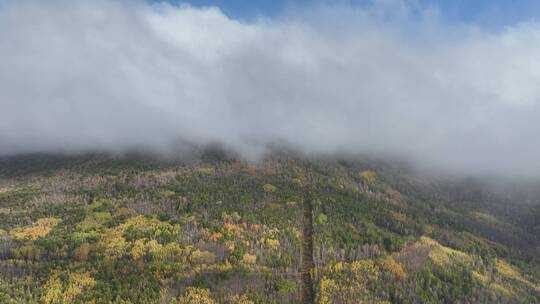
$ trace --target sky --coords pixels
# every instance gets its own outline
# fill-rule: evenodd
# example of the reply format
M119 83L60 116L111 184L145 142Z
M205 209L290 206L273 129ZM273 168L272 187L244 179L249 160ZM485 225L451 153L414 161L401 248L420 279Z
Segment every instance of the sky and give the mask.
M420 7L429 7L438 10L445 22L451 23L464 22L479 24L492 29L500 29L524 21L538 18L540 14L540 2L535 0L518 0L514 1L502 0L417 0L408 2ZM196 7L214 6L219 7L226 16L247 21L263 17L275 17L289 10L296 9L302 9L318 5L348 5L358 7L365 7L373 4L373 0L282 0L260 1L232 0L197 0L185 1L175 0L168 3L188 3ZM162 0L148 0L155 3Z
M183 146L219 143L250 161L260 161L273 145L283 146L308 154L368 154L405 159L420 166L462 174L486 174L540 176L540 143L537 139L540 125L540 24L534 15L536 4L532 1L464 1L382 0L366 2L335 1L329 2L238 1L208 2L156 2L129 0L68 1L0 0L0 156L42 152L78 153L88 151L125 152L141 148L170 153Z

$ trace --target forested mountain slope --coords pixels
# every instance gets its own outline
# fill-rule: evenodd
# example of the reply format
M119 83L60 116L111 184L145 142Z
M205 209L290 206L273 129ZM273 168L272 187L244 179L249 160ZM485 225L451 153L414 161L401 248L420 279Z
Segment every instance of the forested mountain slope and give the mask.
M297 303L301 301L304 200L307 191L312 200L312 225L314 268L310 270L317 303L540 303L540 194L531 186L488 183L478 179L431 178L397 165L369 160L304 159L292 154L277 154L257 164L247 164L220 154L210 153L189 161L166 161L136 156L114 157L106 155L63 156L33 155L0 159L0 303Z

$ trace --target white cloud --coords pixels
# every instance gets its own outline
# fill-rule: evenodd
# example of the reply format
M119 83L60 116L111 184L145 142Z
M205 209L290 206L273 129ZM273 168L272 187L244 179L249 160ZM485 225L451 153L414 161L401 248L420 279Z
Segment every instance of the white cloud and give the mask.
M448 25L438 21L436 10L408 6L402 1L384 1L371 7L322 6L303 11L294 11L279 18L246 23L227 17L217 9L121 1L6 1L0 2L0 155L41 151L100 149L122 151L137 146L165 149L179 139L199 144L218 141L248 157L260 155L270 143L282 143L307 152L381 153L409 158L417 162L472 173L483 172L537 174L540 170L540 145L536 140L540 125L540 25L534 22L519 24L497 33L470 25Z

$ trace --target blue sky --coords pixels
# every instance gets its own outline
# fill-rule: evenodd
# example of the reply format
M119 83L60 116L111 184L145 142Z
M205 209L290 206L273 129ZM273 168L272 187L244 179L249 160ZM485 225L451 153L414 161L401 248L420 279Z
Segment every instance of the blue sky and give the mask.
M495 28L503 27L517 23L530 20L537 19L540 14L540 1L536 0L411 0L411 2L419 3L426 6L433 6L438 8L444 21L451 23L462 22L478 24L486 27ZM320 3L333 4L338 3L342 3L362 6L370 3L374 0L258 0L179 0L168 0L173 3L186 2L196 6L217 6L227 15L234 18L248 20L256 18L260 16L271 17L275 16L290 7L300 8ZM158 2L163 0L149 0L151 1Z

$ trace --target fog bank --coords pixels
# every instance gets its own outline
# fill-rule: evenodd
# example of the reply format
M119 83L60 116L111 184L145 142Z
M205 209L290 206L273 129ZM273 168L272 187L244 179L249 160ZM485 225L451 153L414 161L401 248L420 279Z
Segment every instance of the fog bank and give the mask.
M291 10L275 18L247 22L227 17L217 7L198 8L187 5L154 4L132 1L31 1L0 1L0 155L39 152L77 152L89 150L120 152L139 147L159 150L171 150L186 143L201 145L218 142L248 159L256 159L264 154L270 145L281 145L308 153L365 153L404 158L425 166L470 174L509 174L538 176L540 171L540 118L540 23L530 21L496 31L469 24L447 24L441 21L435 8L414 6L405 1L382 1L362 7L320 5L301 10Z

